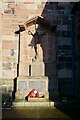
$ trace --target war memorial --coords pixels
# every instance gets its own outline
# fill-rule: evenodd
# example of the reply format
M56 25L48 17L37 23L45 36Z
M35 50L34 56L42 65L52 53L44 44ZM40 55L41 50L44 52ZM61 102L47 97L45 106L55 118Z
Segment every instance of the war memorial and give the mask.
M46 70L44 61L45 53L45 49L48 49L43 47L45 47L44 40L46 43L48 35L53 34L53 36L56 28L56 25L53 25L49 22L44 19L40 16L37 16L29 20L22 25L19 25L19 30L14 33L19 34L20 38L19 36L20 43L19 48L19 56L20 54L18 67L19 69L19 75L17 79L17 85L16 98L20 99L23 98L23 99L28 95L31 90L36 89L38 91L39 91L40 96L44 96L44 100L46 97L49 101L49 80L48 76L46 76L45 72ZM28 57L27 61L24 57L26 56L25 49L29 52L27 57ZM36 97L36 101L38 100ZM25 69L23 68L26 67ZM26 47L25 45L26 43ZM47 45L46 47L48 47ZM25 39L22 39L23 38Z

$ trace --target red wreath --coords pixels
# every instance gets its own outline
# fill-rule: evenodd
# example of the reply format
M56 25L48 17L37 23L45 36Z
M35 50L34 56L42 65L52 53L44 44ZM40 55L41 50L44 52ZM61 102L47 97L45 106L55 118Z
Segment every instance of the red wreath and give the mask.
M28 97L39 97L39 92L37 90L33 89L33 90L29 92Z

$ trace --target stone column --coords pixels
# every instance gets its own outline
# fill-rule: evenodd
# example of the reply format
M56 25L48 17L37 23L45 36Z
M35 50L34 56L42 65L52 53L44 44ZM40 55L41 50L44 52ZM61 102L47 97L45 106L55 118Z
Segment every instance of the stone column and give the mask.
M28 52L27 54L28 50L27 52L26 40L25 35L26 37L25 32L26 31L20 33L20 56L19 69L19 76L28 76L29 75L28 66L28 55L27 57Z

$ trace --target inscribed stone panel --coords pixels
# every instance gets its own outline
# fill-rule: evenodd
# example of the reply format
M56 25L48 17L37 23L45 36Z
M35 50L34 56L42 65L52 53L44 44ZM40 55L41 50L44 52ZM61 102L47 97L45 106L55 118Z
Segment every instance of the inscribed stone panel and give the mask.
M26 89L26 82L24 81L19 81L18 84L18 88L19 90L23 90Z
M46 89L46 82L44 81L29 81L29 89L38 89L42 91L45 91Z

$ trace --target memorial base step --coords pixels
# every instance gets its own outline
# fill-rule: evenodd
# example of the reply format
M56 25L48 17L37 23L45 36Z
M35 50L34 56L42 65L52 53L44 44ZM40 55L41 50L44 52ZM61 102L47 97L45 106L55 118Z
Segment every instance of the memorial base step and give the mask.
M48 102L49 100L50 99L44 98L28 98L28 102Z
M17 100L14 101L12 105L12 107L25 107L23 106L30 107L54 107L54 102L52 101L47 100L43 101L45 100L41 101L40 100L39 98L38 100L40 101L33 101L31 98L30 101L20 100L19 101ZM41 99L41 100L42 100L43 99ZM32 100L32 101L31 102L31 100Z

